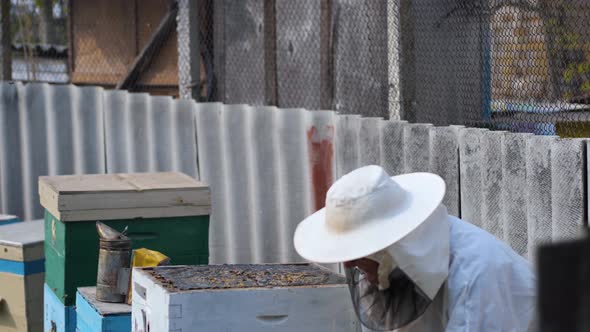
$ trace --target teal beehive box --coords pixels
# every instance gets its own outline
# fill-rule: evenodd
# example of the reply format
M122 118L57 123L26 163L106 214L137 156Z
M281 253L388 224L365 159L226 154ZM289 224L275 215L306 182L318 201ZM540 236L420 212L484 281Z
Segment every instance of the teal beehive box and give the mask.
M95 286L98 260L98 237L95 224L100 221L120 231L127 229L127 235L131 238L133 249L147 248L161 252L171 258L171 264L182 265L208 264L208 236L210 205L210 191L208 186L184 174L175 172L156 173L111 174L68 176L39 177L39 192L42 205L45 209L45 256L47 268L45 282L65 306L74 305L77 287Z

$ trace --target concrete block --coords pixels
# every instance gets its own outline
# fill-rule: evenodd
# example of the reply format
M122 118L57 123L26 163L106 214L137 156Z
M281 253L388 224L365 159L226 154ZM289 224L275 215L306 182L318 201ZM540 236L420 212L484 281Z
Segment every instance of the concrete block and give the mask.
M380 143L381 141L380 136L381 132L380 127L383 119L379 118L362 118L361 121L359 137L359 149L360 163L359 167L370 165L381 165L381 150Z
M404 152L405 164L404 162L405 173L422 172L428 172L430 167L430 130L433 126L430 124L407 124L404 128Z
M360 163L359 148L359 136L361 121L361 117L358 115L337 115L336 120L336 177L339 178L359 167Z
M405 161L404 152L404 143L403 139L404 127L407 123L407 121L387 121L383 120L381 126L381 140L380 144L381 148L381 164L388 173L389 175L393 176L401 174L404 172L404 165Z
M445 181L447 188L446 194L443 202L446 206L449 214L456 216L460 216L459 171L459 151L458 128L448 127L432 127L430 131L430 172L437 174L442 177Z
M460 176L461 206L461 216L463 220L470 222L478 226L483 226L481 207L483 199L481 190L482 174L482 169L481 165L482 157L482 137L487 130L476 128L459 129Z
M526 170L527 176L526 185L527 213L528 257L531 262L536 263L536 251L538 246L542 244L551 242L552 234L552 188L551 149L552 143L558 138L551 136L532 136L527 139L526 146Z
M585 192L587 188L585 178L587 174L586 165L586 141L578 139L559 139L552 142L551 147L551 167L552 199L551 203L552 209L552 237L554 241L568 239L576 238L583 234L583 230L587 226L586 207L587 202Z
M506 132L490 131L484 133L481 139L481 168L482 176L481 187L482 195L481 199L482 227L487 231L494 235L499 239L504 240L503 211L502 195L503 181L502 148Z
M526 141L533 135L518 133L507 133L504 137L502 148L502 203L504 240L511 245L514 250L525 257L527 256L527 243L528 239L527 230L526 179Z

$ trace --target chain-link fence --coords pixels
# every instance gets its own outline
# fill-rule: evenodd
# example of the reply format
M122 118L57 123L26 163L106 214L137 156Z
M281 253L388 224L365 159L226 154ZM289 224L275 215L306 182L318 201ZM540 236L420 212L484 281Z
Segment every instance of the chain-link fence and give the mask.
M5 44L12 48L10 79L30 82L71 83L79 85L96 85L108 88L119 88L135 91L145 91L155 94L178 95L178 62L176 24L177 8L174 1L162 0L98 0L94 1L76 0L4 0L3 5L10 7L10 15L2 18L11 26L10 37Z
M294 0L181 0L95 0L2 0L10 3L12 79L102 86L177 95L179 78L188 89L198 87L201 100L316 109L334 109L343 113L396 118L442 125L456 124L560 136L588 136L590 132L588 106L590 100L590 3L584 0ZM191 3L196 9L187 16L178 12L179 3ZM197 53L188 45L196 37ZM181 26L197 21L193 27Z
M424 0L398 1L372 0L248 0L240 1L218 0L199 0L200 55L212 58L212 66L205 68L206 84L213 85L208 99L232 103L269 104L283 107L330 108L346 113L399 118L442 125L456 124L550 135L587 136L590 132L588 105L590 98L590 4L583 0Z

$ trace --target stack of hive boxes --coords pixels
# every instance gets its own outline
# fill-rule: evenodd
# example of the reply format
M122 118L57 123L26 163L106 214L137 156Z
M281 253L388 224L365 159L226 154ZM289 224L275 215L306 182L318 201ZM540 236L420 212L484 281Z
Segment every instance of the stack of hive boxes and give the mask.
M207 186L182 173L168 172L162 173L111 174L94 175L43 177L39 178L39 191L41 203L45 209L45 253L47 265L45 284L45 330L53 328L57 331L74 331L76 327L75 303L77 287L96 286L99 241L95 221L100 221L121 232L127 228L126 235L131 238L133 249L146 248L162 252L171 259L171 264L208 264L208 235L210 204L210 192Z
M25 222L18 222L7 225L0 225L0 331L12 332L10 331L31 332L42 331L43 325L43 290L44 269L43 236L43 220Z

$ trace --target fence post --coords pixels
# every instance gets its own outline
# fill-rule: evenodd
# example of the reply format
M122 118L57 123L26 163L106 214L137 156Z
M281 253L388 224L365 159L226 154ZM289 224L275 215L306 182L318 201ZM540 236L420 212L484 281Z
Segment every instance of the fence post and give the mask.
M0 54L0 60L1 68L0 75L0 80L4 81L8 81L12 80L12 41L10 13L11 1L9 0L1 0L0 5L1 21L0 44L1 49Z
M184 99L193 99L198 100L200 93L200 54L199 45L200 41L199 32L199 25L198 0L178 0L178 7L177 27L178 35L178 65L179 89L180 97Z

